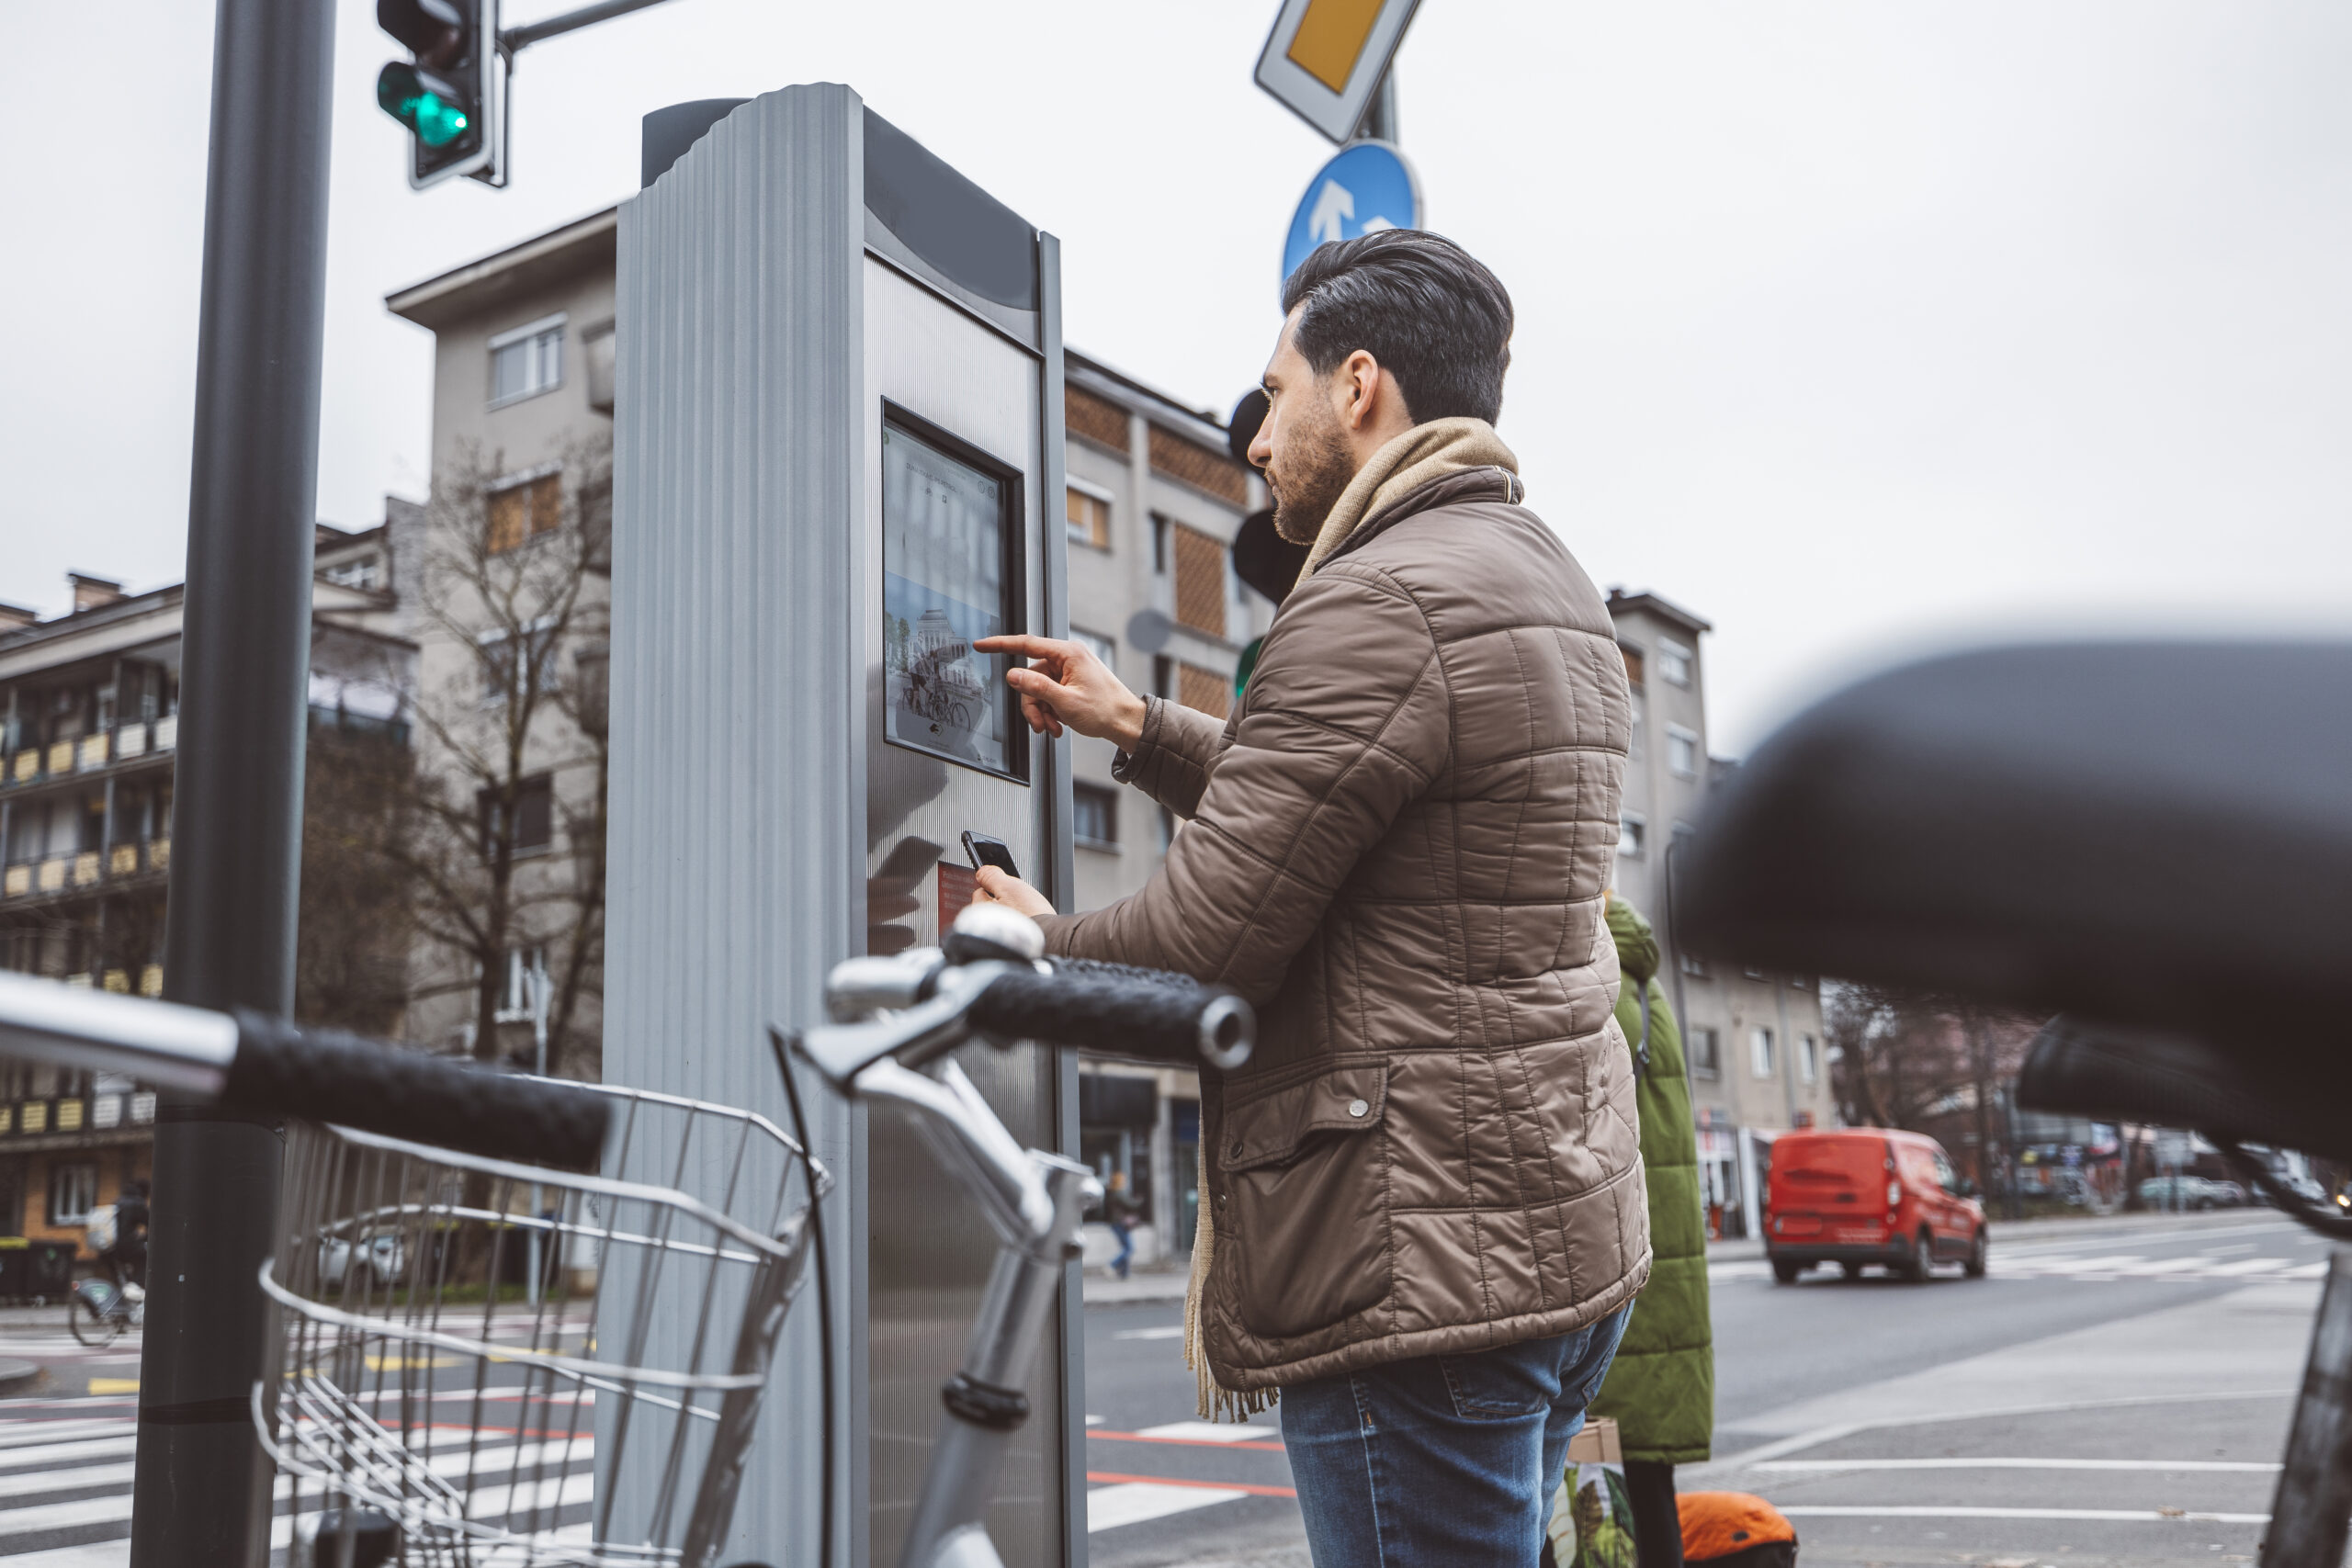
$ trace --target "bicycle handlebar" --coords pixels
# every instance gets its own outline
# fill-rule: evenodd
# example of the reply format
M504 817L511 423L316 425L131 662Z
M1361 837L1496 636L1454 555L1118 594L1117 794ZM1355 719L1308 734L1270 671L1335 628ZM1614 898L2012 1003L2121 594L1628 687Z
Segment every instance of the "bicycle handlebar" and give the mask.
M1255 1015L1242 997L1174 974L1072 959L1056 959L1043 968L1016 955L955 964L933 949L889 957L853 959L836 966L828 982L828 1007L837 1022L796 1035L796 1049L834 1084L846 1089L861 1069L888 1056L914 1066L952 1050L976 1032L1002 1043L1023 1039L1165 1065L1235 1069L1249 1061L1255 1041Z
M405 1051L339 1031L304 1031L282 1020L240 1010L236 1052L221 1094L230 1102L486 1156L574 1169L594 1169L600 1161L610 1120L611 1100L594 1091Z
M973 1001L968 1016L975 1027L990 1035L1028 1039L1162 1065L1194 1067L1204 1062L1225 1071L1246 1064L1254 1047L1255 1018L1248 1003L1237 994L1174 974L1082 960L1050 960L1052 974L1011 968L992 980Z
M0 1053L85 1070L118 1072L162 1086L229 1101L256 1112L328 1122L481 1156L582 1169L597 1166L611 1111L606 1099L592 1090L512 1076L331 1031L309 1031L249 1010L232 1013L63 987L52 981L0 972Z

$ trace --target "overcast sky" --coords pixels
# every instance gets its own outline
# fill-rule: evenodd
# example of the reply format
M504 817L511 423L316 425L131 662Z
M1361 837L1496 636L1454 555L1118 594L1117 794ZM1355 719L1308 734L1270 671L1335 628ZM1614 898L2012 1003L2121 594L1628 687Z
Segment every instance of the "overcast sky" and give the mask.
M1428 0L1399 58L1400 123L1436 227L1481 254L1512 288L1521 319L1502 423L1542 511L1600 582L1654 590L1710 618L1713 747L1736 755L1822 683L1920 647L1980 635L2126 626L2259 632L2352 627L2352 7L2211 0L1482 4ZM386 292L629 194L642 113L670 102L837 79L1064 243L1068 340L1195 405L1225 408L1254 379L1272 338L1280 244L1292 209L1329 147L1250 82L1275 0L1139 4L907 1L887 9L761 0L680 0L526 51L514 80L514 186L406 189L401 132L373 106L374 74L394 51L366 0L340 4L320 517L358 527L427 484L430 335L382 311ZM17 150L0 168L9 241L0 251L0 598L60 612L70 570L154 587L182 575L210 60L210 10L198 0L119 0L115 5L13 6L5 81ZM510 0L509 23L563 9L563 0Z

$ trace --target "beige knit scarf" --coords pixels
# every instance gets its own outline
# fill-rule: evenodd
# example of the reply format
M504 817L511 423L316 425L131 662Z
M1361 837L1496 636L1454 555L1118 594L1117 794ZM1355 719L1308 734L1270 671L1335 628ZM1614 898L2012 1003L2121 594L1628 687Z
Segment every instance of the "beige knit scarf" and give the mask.
M1455 416L1422 423L1391 439L1377 450L1349 483L1318 530L1301 576L1302 582L1336 551L1362 522L1425 483L1447 475L1478 468L1498 467L1517 474L1517 457L1486 421Z

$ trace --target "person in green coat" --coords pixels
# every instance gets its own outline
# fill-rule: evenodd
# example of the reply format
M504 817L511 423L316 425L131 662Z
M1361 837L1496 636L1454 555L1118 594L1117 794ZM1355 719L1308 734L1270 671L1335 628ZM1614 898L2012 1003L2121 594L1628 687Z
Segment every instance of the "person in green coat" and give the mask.
M1713 1369L1704 1223L1692 1110L1679 1031L1658 975L1661 953L1648 919L1612 891L1606 910L1623 976L1615 1016L1634 1055L1654 1261L1616 1356L1589 1414L1618 1421L1640 1568L1681 1568L1681 1540L1675 1497L1674 1467L1709 1460L1713 1419Z

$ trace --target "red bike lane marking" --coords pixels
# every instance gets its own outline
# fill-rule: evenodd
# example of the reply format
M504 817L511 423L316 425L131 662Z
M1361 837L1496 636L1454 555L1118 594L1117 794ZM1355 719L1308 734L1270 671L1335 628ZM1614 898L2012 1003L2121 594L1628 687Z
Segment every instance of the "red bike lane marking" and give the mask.
M1258 1495L1296 1498L1296 1492L1294 1488L1236 1482L1212 1481L1088 1471L1087 1481L1103 1483L1140 1483L1238 1492Z

